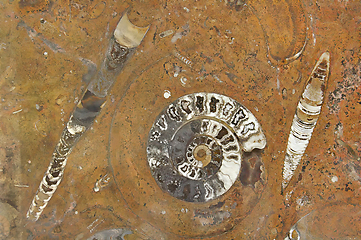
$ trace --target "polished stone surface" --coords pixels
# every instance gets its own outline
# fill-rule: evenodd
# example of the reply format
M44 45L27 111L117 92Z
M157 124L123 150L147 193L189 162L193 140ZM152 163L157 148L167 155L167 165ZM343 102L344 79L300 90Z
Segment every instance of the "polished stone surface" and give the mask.
M361 50L361 4L357 1L154 1L94 1L3 0L0 6L0 239L86 239L92 237L122 236L126 239L284 239L291 232L291 237L323 239L357 239L361 234L361 119ZM211 201L203 203L186 202L173 197L159 188L149 169L146 150L149 132L156 118L165 107L180 97L195 92L210 92L225 95L239 102L253 113L262 127L268 144L264 149L245 154L238 179L226 193ZM150 25L150 29L131 59L127 63L107 97L107 101L91 128L82 136L69 157L63 180L37 222L26 220L26 213L48 166L61 133L92 77L103 61L112 34L120 18L126 10L132 23L144 27ZM307 80L317 60L325 50L330 53L330 74L321 113L305 153L286 190L281 194L282 173L288 136L297 105Z

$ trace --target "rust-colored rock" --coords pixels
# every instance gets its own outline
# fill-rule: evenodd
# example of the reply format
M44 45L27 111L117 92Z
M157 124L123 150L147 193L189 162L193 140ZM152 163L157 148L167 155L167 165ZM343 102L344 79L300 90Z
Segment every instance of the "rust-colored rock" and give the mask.
M240 239L283 239L287 236L296 237L295 226L301 235L316 238L338 238L360 236L361 182L360 168L361 145L360 98L361 94L360 21L361 4L356 1L200 1L46 1L17 1L7 0L0 4L0 143L0 220L2 225L0 237L11 239L85 239L95 236L122 236L126 239ZM230 97L249 109L262 127L267 143L264 149L244 155L244 164L237 179L229 190L219 197L207 202L188 202L175 198L159 187L150 170L146 151L149 132L157 117L163 109L180 97L197 92L216 93ZM126 11L132 24L144 27L150 25L149 31L106 96L106 104L69 156L64 178L37 222L28 222L26 213L49 163L55 147L68 120L103 61L113 32L120 18ZM285 192L281 196L282 171L289 132L296 107L308 78L319 57L326 51L330 53L330 72L321 113L306 151ZM202 147L196 150L197 158L206 164L207 158L202 157L210 148ZM306 233L300 228L311 225Z

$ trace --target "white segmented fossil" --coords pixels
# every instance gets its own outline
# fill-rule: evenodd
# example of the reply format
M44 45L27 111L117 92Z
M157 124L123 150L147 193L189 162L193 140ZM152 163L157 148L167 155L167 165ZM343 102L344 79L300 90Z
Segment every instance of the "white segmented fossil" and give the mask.
M159 34L160 39L161 38L164 38L173 34L174 32L174 30L170 29L172 30L167 30Z
M193 65L192 61L183 56L178 52L174 50L173 52L174 56L190 67L192 67L192 63Z
M69 122L63 131L61 138L54 151L51 162L41 182L37 192L32 202L26 215L28 219L36 221L37 220L48 203L56 190L62 179L68 156L71 152L72 148L81 136L81 132L72 133L71 126L71 120Z
M282 191L286 188L299 164L311 138L313 130L316 125L318 117L319 117L329 74L330 62L330 56L328 52L324 52L317 62L307 82L304 90L300 98L292 124L289 136L284 163L283 172Z
M48 203L62 180L68 156L80 138L91 126L94 120L106 103L108 92L113 85L117 77L123 68L126 62L134 52L136 47L140 44L146 33L149 27L142 28L133 25L130 21L125 13L118 24L110 41L110 46L96 76L90 82L82 98L78 103L67 124L63 131L60 139L53 153L50 164L41 182L37 192L33 199L26 216L29 220L37 221L42 212Z

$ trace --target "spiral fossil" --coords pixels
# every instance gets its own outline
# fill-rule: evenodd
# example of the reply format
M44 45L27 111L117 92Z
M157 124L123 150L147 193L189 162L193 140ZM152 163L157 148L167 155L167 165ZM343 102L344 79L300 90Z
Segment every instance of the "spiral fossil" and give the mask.
M158 184L162 189L178 199L190 202L206 202L216 198L227 192L238 178L242 163L243 152L251 152L254 148L263 149L267 143L260 125L252 113L241 104L226 96L214 93L194 93L179 98L164 109L155 121L149 133L147 152L148 162L153 176Z

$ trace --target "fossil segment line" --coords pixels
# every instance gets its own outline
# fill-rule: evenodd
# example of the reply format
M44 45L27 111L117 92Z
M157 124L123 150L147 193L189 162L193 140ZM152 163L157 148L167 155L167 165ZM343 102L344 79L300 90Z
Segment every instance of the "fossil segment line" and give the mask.
M150 27L137 27L130 22L125 13L120 20L110 40L109 48L98 72L90 82L82 98L78 103L75 109L66 125L56 146L52 156L50 164L42 179L36 195L33 199L26 216L29 220L37 221L46 206L63 178L66 163L69 155L80 138L91 126L95 119L99 114L106 102L108 93L115 81L127 62L141 42Z
M324 52L317 62L308 80L298 103L291 127L284 162L283 172L282 193L289 183L308 145L320 114L323 101L328 78L330 65L330 56L328 52Z

